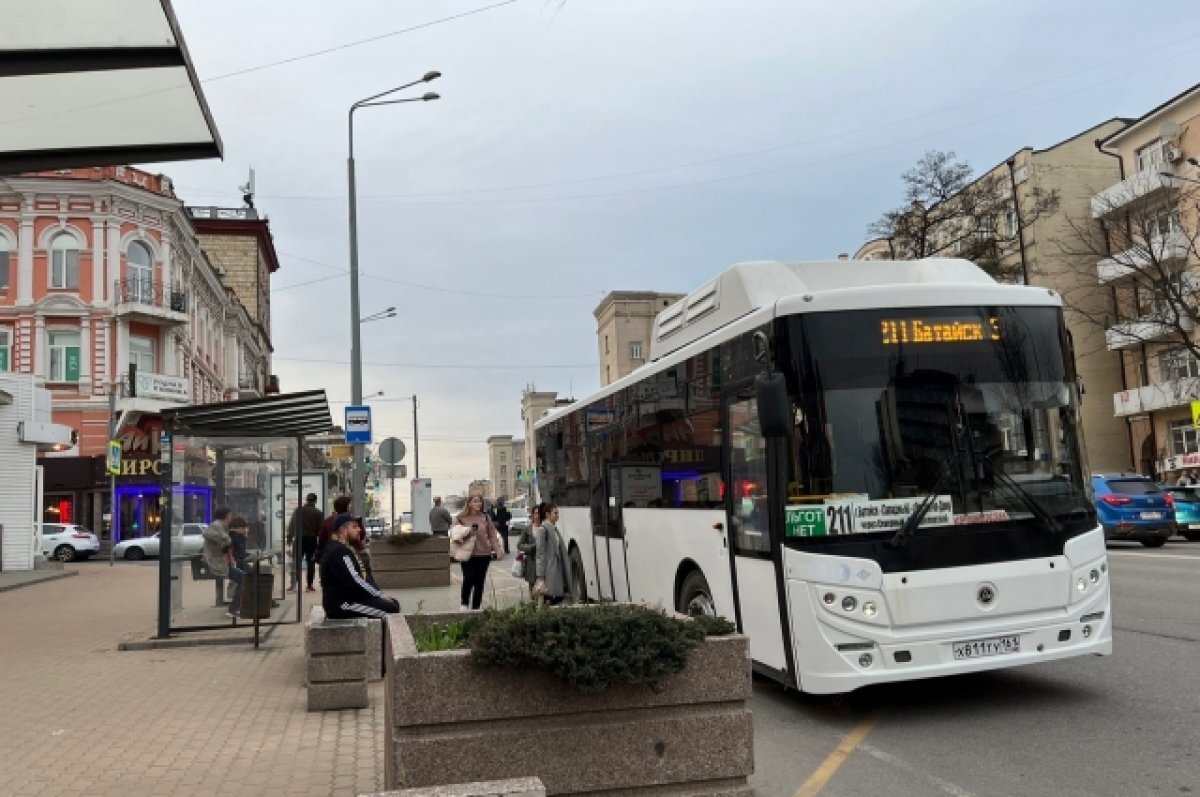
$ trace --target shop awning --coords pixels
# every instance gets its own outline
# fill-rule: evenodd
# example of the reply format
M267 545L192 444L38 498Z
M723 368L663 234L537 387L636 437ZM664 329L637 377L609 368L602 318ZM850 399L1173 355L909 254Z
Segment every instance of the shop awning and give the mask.
M175 436L211 437L290 437L309 436L327 432L334 426L324 390L279 394L259 398L174 408L161 411L165 426Z
M112 165L221 157L222 146L169 0L38 0L34 2L6 3L0 33L0 109L0 174L71 167Z

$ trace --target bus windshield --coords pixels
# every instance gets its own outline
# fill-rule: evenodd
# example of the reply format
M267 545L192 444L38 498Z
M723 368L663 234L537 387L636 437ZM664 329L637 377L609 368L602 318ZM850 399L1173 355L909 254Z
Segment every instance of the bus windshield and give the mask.
M795 407L785 529L787 537L824 537L847 534L895 536L925 497L935 495L915 532L1015 523L1047 532L1077 534L1096 526L1088 490L1073 370L1059 310L1053 307L935 307L817 313L787 317L784 365Z

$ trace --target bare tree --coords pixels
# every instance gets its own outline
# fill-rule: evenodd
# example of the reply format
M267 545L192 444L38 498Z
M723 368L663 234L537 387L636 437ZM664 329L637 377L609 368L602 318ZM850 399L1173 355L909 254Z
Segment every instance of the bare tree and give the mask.
M1200 261L1200 182L1165 172L1151 175L1142 174L1092 198L1092 215L1101 220L1069 218L1069 237L1058 246L1066 254L1085 257L1098 264L1094 280L1082 282L1080 287L1064 291L1064 302L1081 317L1105 330L1109 348L1135 349L1141 360L1141 381L1171 392L1174 399L1200 399L1200 345L1192 334L1200 323L1200 276L1193 270ZM1157 360L1157 379L1149 369ZM1107 307L1107 313L1094 312L1097 306Z
M1022 230L1058 206L1058 194L1027 187L1017 199L1010 175L1002 168L974 180L971 167L953 153L933 150L925 153L916 164L902 175L904 186L904 203L868 226L868 235L887 240L895 258L961 257L974 262L1000 281L1020 281L1022 275L1019 255Z

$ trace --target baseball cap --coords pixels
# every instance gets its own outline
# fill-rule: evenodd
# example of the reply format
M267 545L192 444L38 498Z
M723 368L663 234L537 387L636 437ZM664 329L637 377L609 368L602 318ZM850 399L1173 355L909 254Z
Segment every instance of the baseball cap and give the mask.
M357 517L350 513L341 513L335 517L333 525L333 530L336 531L346 524L357 521Z

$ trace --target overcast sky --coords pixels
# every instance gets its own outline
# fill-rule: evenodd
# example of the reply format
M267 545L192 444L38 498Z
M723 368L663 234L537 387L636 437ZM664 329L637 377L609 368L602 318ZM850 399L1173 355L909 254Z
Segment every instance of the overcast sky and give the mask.
M176 12L225 145L225 160L161 165L186 203L236 206L250 166L257 174L258 208L269 216L282 267L272 280L274 365L285 392L324 387L338 423L350 390L345 114L352 102L439 69L441 101L369 109L355 115L363 315L395 304L401 317L364 325L364 393L420 397L421 467L438 492L456 492L486 474L485 437L520 432L519 398L525 384L580 397L600 386L593 309L609 290L688 291L738 260L832 259L861 245L866 225L899 200L899 175L929 148L951 149L983 171L1023 146L1046 147L1113 116L1137 116L1195 82L1200 30L1178 23L1193 16L1185 2L1116 3L1107 0L967 2L759 0L518 0L447 22L263 69L234 73L486 8L502 0L254 0L175 0ZM412 446L411 404L374 400L376 436L395 434Z

